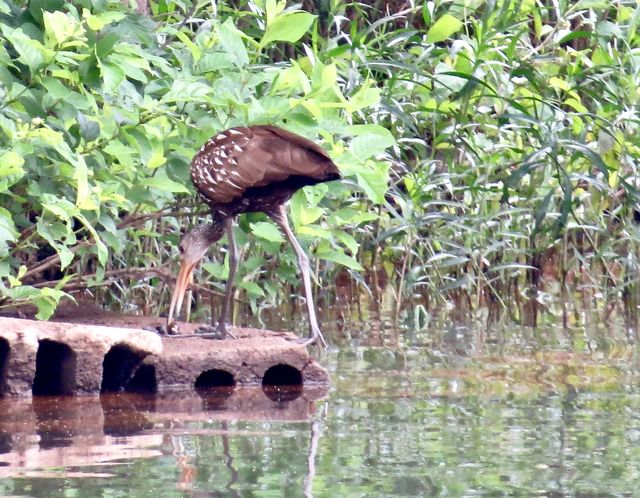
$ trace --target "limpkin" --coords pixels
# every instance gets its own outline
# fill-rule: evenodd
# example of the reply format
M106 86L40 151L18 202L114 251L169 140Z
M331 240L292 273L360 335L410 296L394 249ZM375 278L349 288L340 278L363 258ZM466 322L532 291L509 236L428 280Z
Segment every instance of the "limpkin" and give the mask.
M245 127L237 127L218 133L206 142L192 160L190 171L192 180L200 197L211 209L212 223L197 226L183 236L180 242L181 266L172 298L167 323L168 331L173 327L173 317L179 315L184 295L194 268L204 256L211 245L227 234L229 245L229 269L223 304L218 321L217 334L222 337L227 336L226 319L230 309L234 279L238 263L237 250L233 233L233 220L238 214L250 212L264 212L277 224L293 247L302 276L309 321L310 335L305 344L317 342L326 345L319 328L315 312L309 270L309 259L297 240L289 224L285 204L298 189L307 186L339 179L339 170L324 150L315 143L303 137L275 126L257 125Z

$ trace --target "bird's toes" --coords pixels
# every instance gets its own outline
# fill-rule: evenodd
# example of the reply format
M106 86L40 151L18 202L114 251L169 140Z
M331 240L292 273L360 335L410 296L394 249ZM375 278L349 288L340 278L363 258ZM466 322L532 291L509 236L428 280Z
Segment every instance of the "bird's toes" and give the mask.
M222 340L226 339L229 334L223 329L209 325L200 325L194 332L199 336L204 338Z
M178 334L178 330L176 324L174 323L167 326L163 325L149 326L144 327L143 330L154 332L160 335L174 335Z
M303 338L297 338L290 341L294 343L302 345L302 346L307 347L315 344L317 345L321 348L326 348L326 345L323 340L320 340L316 337L305 337Z

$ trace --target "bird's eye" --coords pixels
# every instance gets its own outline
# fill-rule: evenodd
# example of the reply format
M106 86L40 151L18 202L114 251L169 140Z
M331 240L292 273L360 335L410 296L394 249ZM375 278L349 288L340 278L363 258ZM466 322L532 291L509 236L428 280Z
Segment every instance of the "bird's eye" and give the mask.
M184 247L181 245L179 245L179 252L181 255L184 254Z

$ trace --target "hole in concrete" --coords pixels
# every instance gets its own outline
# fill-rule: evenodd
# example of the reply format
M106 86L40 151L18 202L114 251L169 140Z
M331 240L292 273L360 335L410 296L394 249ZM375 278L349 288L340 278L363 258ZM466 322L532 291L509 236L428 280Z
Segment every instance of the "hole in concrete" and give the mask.
M289 365L279 364L270 368L265 372L262 383L263 386L302 386L303 383L301 371L296 368Z
M214 369L203 372L199 375L195 382L195 389L202 389L224 387L231 387L235 386L235 380L233 375L229 372L218 369Z
M270 368L265 372L262 383L262 389L266 396L270 399L277 402L291 401L297 399L302 393L302 388L303 384L301 371L289 365L279 364Z
M71 394L75 393L76 387L76 354L68 345L47 339L39 340L39 345L36 356L36 371L32 389L33 395L50 395Z
M144 355L134 352L129 346L118 344L112 347L105 356L103 362L103 375L101 387L101 392L117 392L127 390L129 385L133 378L135 373L144 357Z
M225 409L226 405L226 401L234 392L236 382L233 375L229 372L218 369L213 369L201 373L196 380L194 386L196 390L203 400L203 409L206 411L217 411Z
M136 370L131 379L125 387L125 391L140 393L157 393L157 382L155 365L145 364L141 364Z
M6 377L8 365L8 361L10 350L9 342L5 338L0 338L0 396L6 392Z

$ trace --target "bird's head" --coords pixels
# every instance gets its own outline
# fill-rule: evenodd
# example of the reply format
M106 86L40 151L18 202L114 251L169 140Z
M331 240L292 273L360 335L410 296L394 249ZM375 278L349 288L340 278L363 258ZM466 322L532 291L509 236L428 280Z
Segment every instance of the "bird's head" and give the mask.
M192 281L192 274L194 269L204 256L211 245L221 238L223 231L223 226L219 223L213 223L199 226L186 233L182 238L179 244L179 250L181 261L180 268L172 298L169 313L167 320L167 330L173 326L174 312L177 317L180 312L185 292Z

